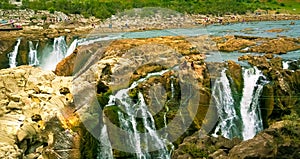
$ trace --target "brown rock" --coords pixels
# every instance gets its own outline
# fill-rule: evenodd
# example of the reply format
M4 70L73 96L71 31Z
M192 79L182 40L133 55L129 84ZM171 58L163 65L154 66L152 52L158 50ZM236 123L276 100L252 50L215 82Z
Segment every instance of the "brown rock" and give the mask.
M285 31L285 29L279 28L274 28L276 29L272 29L265 31L268 32L274 32L279 33Z
M243 83L242 80L243 82L242 71L242 67L233 61L229 60L228 63L228 72L232 78L235 86L239 92L242 92L243 87Z
M280 54L287 53L287 52L300 49L300 45L295 42L294 41L293 39L285 38L280 38L276 39L268 40L264 42L260 45L251 47L249 50L251 52L268 53Z
M268 53L264 55L267 59L271 59L275 56L272 54Z
M227 153L222 149L220 149L214 152L214 153L209 155L210 158L215 159L227 159L228 158Z
M254 138L247 141L245 141L238 145L232 148L229 153L229 158L236 159L255 158L274 158L274 151L275 149L273 145L274 145L274 137L266 133L261 133Z
M220 51L231 52L233 51L237 51L243 49L247 47L252 46L256 44L256 42L245 39L233 37L230 37L226 42L222 43L218 43L217 46Z
M57 64L56 68L54 72L56 75L61 76L72 76L74 67L74 65L77 55L78 49L76 48L74 52L72 54L65 58Z
M0 36L0 69L7 68L9 67L9 62L8 55L6 55L10 52L11 52L14 47L16 40L16 39L6 37L2 38Z

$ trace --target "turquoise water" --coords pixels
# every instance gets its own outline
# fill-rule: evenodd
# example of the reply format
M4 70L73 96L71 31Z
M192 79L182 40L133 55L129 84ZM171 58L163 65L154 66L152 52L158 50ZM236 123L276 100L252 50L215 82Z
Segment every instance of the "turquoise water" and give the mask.
M286 36L293 37L299 37L300 35L300 21L294 21L296 25L290 25L291 21L292 20L288 20L284 21L266 21L258 22L240 23L218 26L208 26L207 28L208 32L212 35L238 35L249 36L268 37ZM279 28L284 29L284 31L280 33L275 33L267 32L267 30L273 29L277 29Z
M155 30L139 32L135 32L121 33L123 38L146 38L162 36L171 36L178 35L187 36L210 35L222 36L227 35L241 35L246 36L269 37L285 36L292 37L300 37L300 20L294 21L296 25L290 25L291 20L285 20L283 21L270 21L254 22L240 23L236 23L225 25L210 25L206 27L201 26L193 28L170 29L162 30ZM278 28L285 30L279 33L266 32L267 30L274 29L280 29Z
M300 38L300 20L294 21L296 25L290 25L291 20L286 20L284 21L268 21L256 22L240 23L236 23L225 25L210 25L206 27L202 26L191 28L166 29L164 30L154 30L135 32L108 33L92 34L86 38L78 39L77 45L86 45L100 41L104 41L120 39L141 38L148 38L164 36L188 36L186 37L205 35L219 36L230 35L255 36L260 37L268 37L273 38L279 36L295 37ZM221 62L231 60L238 62L238 63L243 65L246 63L238 61L238 57L244 55L245 53L234 52L228 53L221 52L217 51L212 51L207 54L206 62ZM283 55L279 55L287 61L299 59L300 55L300 50L298 51L294 51ZM274 29L280 29L284 29L284 31L279 33L275 33L267 32L267 30ZM250 53L253 54L257 53ZM55 65L52 66L55 67Z
M226 25L211 25L206 27L186 28L177 29L157 30L146 31L140 32L136 32L120 33L122 38L147 38L163 36L174 36L178 35L183 36L189 36L210 35L219 36L230 35L234 35L264 37L274 38L279 36L296 37L300 37L300 20L294 21L296 25L290 25L291 20L286 20L282 21L269 21L255 22L241 23L237 23ZM227 53L216 51L207 54L206 62L220 62L230 60L237 62L243 65L246 63L238 61L238 57L246 54L257 55L263 55L258 53L245 53L233 52ZM300 50L281 55L276 55L281 57L285 60L290 60L299 59L300 55ZM270 32L266 31L271 29L283 29L284 31L278 33Z
M297 51L292 51L287 53L287 54L277 55L275 56L280 56L282 58L287 61L298 59L300 58L300 50L295 50Z

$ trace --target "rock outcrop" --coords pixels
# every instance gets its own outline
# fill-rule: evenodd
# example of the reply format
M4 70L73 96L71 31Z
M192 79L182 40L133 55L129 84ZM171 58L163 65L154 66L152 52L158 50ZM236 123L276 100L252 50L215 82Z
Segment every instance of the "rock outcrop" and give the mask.
M214 40L221 43L218 43L217 46L220 51L222 51L229 52L241 50L251 46L253 46L257 44L253 41L247 39L237 38L234 36L226 36L228 37L223 37L215 38ZM223 44L222 41L225 41Z
M66 74L74 74L74 84L79 96L90 97L90 101L86 98L79 99L82 104L79 112L85 121L89 121L95 118L100 119L92 125L90 129L94 129L102 123L109 121L118 127L120 114L127 115L122 109L117 99L113 105L107 106L110 95L123 88L128 88L133 82L146 77L149 73L158 72L167 69L171 69L160 76L149 77L135 87L129 90L129 96L133 102L137 102L139 92L142 93L146 103L150 112L153 112L155 124L158 130L162 128L178 114L178 110L182 112L182 118L176 118L178 124L169 126L172 127L169 135L179 140L172 142L176 145L182 142L183 138L191 134L200 129L206 114L210 99L210 78L205 64L203 61L205 56L198 51L197 46L183 37L157 37L159 38L137 39L122 39L111 42L107 45L96 43L83 47L78 47L76 64L81 64L80 67L72 66L80 68L73 73L66 69ZM102 115L97 112L91 112L89 105L86 103L93 103L92 98L96 98L106 117L102 122ZM119 158L131 156L133 154L113 150L115 157ZM183 129L177 125L182 122L191 120L191 124L187 128L186 132L179 130ZM64 68L64 65L72 64L71 60L62 61L57 67ZM180 107L180 98L188 100L184 105ZM110 137L117 141L116 133L109 133ZM115 128L107 125L108 132L114 132ZM143 123L139 122L138 130L143 131ZM81 61L77 61L79 56L86 56ZM98 110L100 107L94 104L93 110ZM160 94L160 89L165 89L165 94ZM162 100L162 105L156 104L157 100ZM182 133L182 136L175 136ZM197 109L193 108L195 104ZM141 121L138 117L137 121ZM180 125L185 127L185 124Z
M299 126L300 122L299 119L294 120L290 118L290 120L288 120L277 122L270 126L270 128L266 129L258 134L252 139L245 141L241 141L238 139L234 139L230 140L222 137L216 137L202 136L198 133L186 138L182 144L180 144L178 149L174 151L172 158L188 159L199 158L226 159L235 159L258 158L298 158L300 153L299 142L299 133L300 135Z
M199 37L197 42L192 42L197 39L191 39L183 37L174 37L169 36L165 37L150 38L144 39L145 38L136 39L121 39L113 41L110 43L100 42L92 44L85 46L80 46L75 50L73 54L60 62L57 66L55 73L58 75L69 76L73 74L73 68L78 72L78 66L73 65L82 65L88 63L84 60L88 60L86 58L94 55L93 61L94 65L97 61L97 60L104 59L114 58L123 56L126 52L131 51L137 51L136 48L142 49L146 52L152 49L155 52L159 52L159 48L162 46L171 51L176 51L179 55L183 56L190 55L186 57L189 62L196 61L202 61L205 57L205 55L200 53L199 49L204 52L214 48L213 47L209 48L203 48L206 44L201 45L201 42L205 42L207 38ZM199 47L197 45L199 41ZM82 60L80 63L80 58ZM157 49L155 48L157 45ZM149 54L149 58L151 58Z
M245 53L246 52L266 53L277 54L284 54L290 51L299 50L300 46L297 38L289 38L285 37L273 38L265 38L246 36L227 36L223 37L213 37L212 40L216 42L217 46L220 51L229 52L237 51Z
M290 51L298 50L300 49L300 45L295 41L298 39L286 38L279 38L277 39L273 39L268 41L264 41L263 43L257 46L252 47L248 50L251 52L265 53L282 54L286 53Z
M57 64L55 69L54 73L59 76L72 76L73 72L76 59L78 50L78 49L79 48L75 49L73 53L67 57L65 58Z
M38 68L34 68L30 66L23 66L11 69L4 69L0 70L0 121L1 137L0 142L1 146L0 153L0 158L78 158L80 155L80 131L74 129L79 126L78 117L73 114L72 97L70 93L71 89L72 79L68 77L59 77L51 72L43 71Z

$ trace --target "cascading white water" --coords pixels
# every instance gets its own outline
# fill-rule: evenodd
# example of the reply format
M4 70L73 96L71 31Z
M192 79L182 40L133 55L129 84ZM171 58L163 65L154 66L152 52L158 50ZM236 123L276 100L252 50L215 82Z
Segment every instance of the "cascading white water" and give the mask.
M66 57L72 54L76 48L78 44L78 40L76 38L71 44L69 47L65 56Z
M116 39L121 38L121 35L117 34L118 35L112 35L104 37L100 37L92 39L79 39L81 40L76 39L71 43L69 47L67 46L64 35L56 38L55 38L51 49L45 49L45 51L43 53L43 57L39 60L40 64L40 67L44 70L53 70L55 69L57 64L64 58L72 54L76 48L77 46L86 45L97 42L102 41Z
M283 69L288 69L289 67L290 61L282 61Z
M217 136L218 133L225 137L230 139L234 137L239 137L247 140L252 138L259 132L263 129L263 127L260 110L259 103L259 98L263 89L264 83L258 85L259 78L264 75L255 67L253 68L243 68L243 76L244 86L242 96L240 103L236 103L231 90L230 83L227 76L226 77L225 69L221 72L221 76L216 80L214 85L212 91L213 102L217 108L219 121L218 125L217 125L213 136ZM239 111L240 115L236 112Z
M12 68L16 67L17 63L16 59L17 57L18 52L20 43L21 43L21 38L18 38L17 40L17 44L15 45L13 50L12 52L8 54L9 58L9 64L10 68Z
M121 128L131 134L127 141L129 145L126 145L135 151L136 157L140 159L153 158L149 152L149 145L157 148L158 152L155 156L155 158L163 158L165 159L170 158L170 153L167 148L169 143L164 139L159 136L156 132L155 123L152 115L149 111L145 101L142 93L138 92L138 102L134 103L131 99L128 94L129 90L134 88L140 83L153 76L161 75L169 70L162 70L164 71L154 73L150 73L144 78L142 78L137 81L133 82L129 88L123 89L118 91L115 95L111 95L107 106L114 105L117 100L118 106L126 113L126 117L122 112L118 112L119 123ZM144 129L149 135L143 135L138 129L138 124L137 117L142 119L142 122Z
M122 38L122 34L124 33L119 33L117 34L113 34L106 36L101 37L97 37L91 38L93 37L78 40L78 44L79 46L86 45L87 45L101 41L105 41L110 40L118 39Z
M101 155L99 155L98 154L97 159L109 159L113 158L113 154L109 139L107 131L107 129L106 125L103 125L102 130L101 128L101 133L99 141L101 141L99 147L99 152L101 152Z
M222 133L220 134L225 137L230 139L236 136L238 136L238 129L236 123L236 121L240 119L239 118L236 112L235 108L234 101L229 81L225 73L226 69L222 70L221 75L215 82L214 86L212 90L212 95L213 101L218 110L219 122L217 126L213 135L213 136L217 136L218 133Z
M263 129L260 113L259 102L259 97L262 91L263 85L257 84L257 83L259 79L262 75L260 71L255 67L253 68L243 69L243 75L244 83L243 94L240 105L242 121L243 121L243 132L242 130L243 139L246 140L253 138L257 133Z
M174 98L175 91L174 87L174 83L173 79L174 77L172 75L171 80L171 94L172 92L171 97Z
M42 59L41 66L43 70L55 70L57 64L65 57L67 50L67 46L64 35L54 39L53 45L52 48L52 52L51 52L46 55L43 56L46 56Z
M39 62L37 56L38 43L38 41L34 47L34 45L32 41L29 41L29 50L28 59L29 59L28 61L29 65L34 66L39 65Z

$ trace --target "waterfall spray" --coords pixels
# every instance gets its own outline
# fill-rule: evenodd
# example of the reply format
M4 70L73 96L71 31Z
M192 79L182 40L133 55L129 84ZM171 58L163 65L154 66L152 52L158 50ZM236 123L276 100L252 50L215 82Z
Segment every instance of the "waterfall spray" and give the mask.
M17 63L16 59L17 57L18 52L20 43L21 42L21 38L19 38L18 40L17 38L17 43L14 47L14 50L10 53L8 54L9 58L9 64L10 68L12 68L16 67Z

